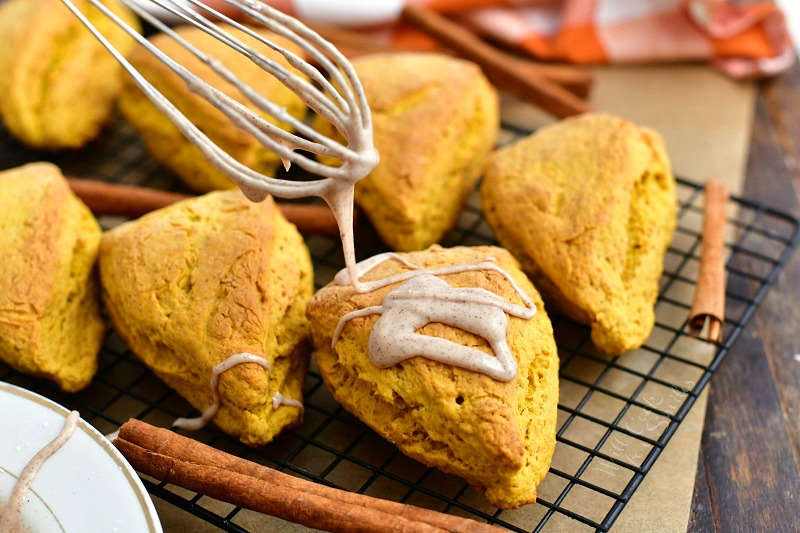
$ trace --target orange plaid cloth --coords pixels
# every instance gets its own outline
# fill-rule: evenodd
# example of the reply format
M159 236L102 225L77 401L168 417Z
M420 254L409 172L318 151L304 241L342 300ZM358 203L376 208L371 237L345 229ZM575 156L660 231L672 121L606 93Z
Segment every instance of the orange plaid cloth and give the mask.
M724 0L567 0L536 6L507 8L493 7L472 10L464 15L466 20L481 32L520 48L537 57L581 63L612 63L690 60L708 60L733 77L753 77L773 75L788 68L794 60L794 52L781 11L771 2L733 4Z
M404 48L430 49L432 45L431 39L399 24L387 29L385 25L396 20L405 2L421 4L454 17L486 36L522 50L538 58L579 63L611 63L701 60L709 61L731 76L739 78L769 76L789 68L794 60L794 52L781 10L770 1L733 4L727 0L361 0L266 0L271 4L294 15L319 22L352 26L383 25L376 33Z

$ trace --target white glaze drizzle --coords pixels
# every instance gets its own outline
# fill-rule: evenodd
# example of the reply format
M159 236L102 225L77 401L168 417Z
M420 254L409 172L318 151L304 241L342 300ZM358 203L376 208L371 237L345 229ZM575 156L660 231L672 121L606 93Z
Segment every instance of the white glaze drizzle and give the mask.
M15 533L23 531L20 519L24 498L39 471L46 461L60 449L73 434L80 414L76 411L71 411L65 419L64 424L58 435L36 454L27 464L22 471L13 489L9 500L0 513L0 532L7 533Z
M210 386L213 396L212 404L207 407L199 417L191 418L178 418L173 422L172 427L189 430L199 430L206 426L216 415L220 407L220 400L218 388L218 384L221 374L238 365L249 363L258 364L269 372L271 368L270 362L265 358L245 352L235 354L213 367L210 382ZM273 409L277 409L282 405L297 407L303 410L303 405L300 401L284 397L278 390L272 400Z
M278 409L282 405L296 407L302 411L300 412L304 411L304 407L302 403L298 400L290 398L285 397L278 391L274 396L272 401L273 405L273 409Z
M517 293L525 304L524 308L508 303L505 309L507 313L527 319L532 318L536 311L534 303L508 273L497 265L494 257L488 257L478 263L421 269L398 254L390 252L373 256L356 264L355 272L359 278L389 259L396 259L412 270L381 279L361 283L364 290L370 292L423 274L440 275L454 274L469 271L483 271L487 270L494 271L502 275ZM339 285L345 285L350 284L350 272L344 268L335 275L333 283Z
M355 274L359 279L364 275L384 262L390 259L396 260L411 269L418 269L419 267L398 254L393 252L385 252L368 258L356 263L354 270ZM346 268L341 270L334 276L333 281L334 284L343 286L351 284L351 270Z
M370 291L401 282L405 282L387 294L380 305L357 310L346 314L340 319L332 337L331 346L335 346L347 322L355 318L375 314L382 314L370 332L368 351L371 360L378 368L387 368L412 357L420 356L436 361L483 373L499 381L511 381L519 370L506 340L508 321L506 314L529 320L537 313L534 303L509 275L490 258L475 264L420 269L396 254L382 254L357 264L356 275L361 276L388 259L398 259L413 270L374 281L362 282L362 287ZM436 276L486 270L498 272L509 282L525 304L521 307L483 288L455 288ZM415 332L431 322L439 322L480 336L487 340L494 353L494 357L482 351L440 338ZM343 285L349 282L349 273L341 270L334 279L334 283Z

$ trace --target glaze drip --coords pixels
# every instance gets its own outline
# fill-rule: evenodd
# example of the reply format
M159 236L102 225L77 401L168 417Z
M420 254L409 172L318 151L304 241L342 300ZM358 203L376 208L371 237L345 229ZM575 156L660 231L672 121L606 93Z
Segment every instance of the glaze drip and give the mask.
M352 270L356 277L358 279L387 260L392 259L396 260L411 269L418 269L418 266L410 262L400 255L393 252L387 252L372 256L357 263ZM334 276L333 283L344 286L351 284L351 269L346 268L340 271Z
M304 409L303 403L295 399L284 397L280 392L276 392L275 396L274 396L272 401L273 405L273 409L278 409L282 405L296 407L303 411Z
M252 363L261 365L268 373L271 369L270 362L264 358L245 351L231 356L220 363L214 366L210 380L210 386L213 396L213 403L204 410L201 416L193 418L178 418L173 422L172 427L189 430L199 430L206 426L216 415L220 407L220 400L218 388L218 384L221 374L240 364ZM300 401L284 397L278 390L272 400L273 410L283 405L297 407L302 410L303 406Z
M347 313L338 322L331 342L334 348L348 320L373 314L382 314L370 332L368 352L371 359L378 368L387 368L413 357L419 356L484 374L499 381L510 381L517 375L518 367L506 339L508 320L506 313L519 318L530 319L536 314L536 307L528 296L505 271L490 258L474 264L422 269L415 266L396 254L381 254L358 264L356 270L358 276L362 276L386 260L397 259L413 270L361 284L369 292L397 283L404 282L386 295L381 304ZM525 304L520 306L482 288L455 288L436 276L459 273L467 271L493 271L501 274L509 282ZM494 352L494 357L482 351L440 338L415 332L431 322L439 322L485 338ZM340 271L333 282L344 286L351 279L347 271Z
M443 267L421 269L395 253L385 253L371 257L357 264L355 270L359 278L389 259L396 259L413 270L409 272L404 272L382 279L360 283L362 288L361 292L370 292L423 274L440 275L454 274L469 271L482 271L487 270L494 271L502 275L511 285L525 304L524 311L520 311L521 307L508 303L507 312L512 313L511 309L515 309L514 314L519 314L520 318L528 319L533 317L536 311L535 306L532 301L507 272L497 265L494 258L488 257L479 263L463 265L454 265ZM351 277L347 270L341 270L334 278L334 283L340 285L350 284Z
M66 417L62 428L58 435L35 455L23 469L13 489L9 500L0 513L0 532L7 533L22 533L24 530L20 521L20 517L25 496L39 471L46 461L53 455L67 442L74 432L79 416L78 411L71 411Z

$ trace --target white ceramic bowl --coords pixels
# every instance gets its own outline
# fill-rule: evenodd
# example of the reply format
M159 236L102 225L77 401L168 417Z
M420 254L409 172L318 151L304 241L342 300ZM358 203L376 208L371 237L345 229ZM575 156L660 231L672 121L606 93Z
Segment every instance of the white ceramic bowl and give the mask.
M31 533L48 532L81 532L96 531L124 533L162 533L162 528L151 500L135 471L107 439L81 418L72 437L41 468L25 498L22 510L22 523ZM43 447L58 434L69 411L63 407L39 395L0 381L0 503L5 503L9 498L17 478L28 461Z

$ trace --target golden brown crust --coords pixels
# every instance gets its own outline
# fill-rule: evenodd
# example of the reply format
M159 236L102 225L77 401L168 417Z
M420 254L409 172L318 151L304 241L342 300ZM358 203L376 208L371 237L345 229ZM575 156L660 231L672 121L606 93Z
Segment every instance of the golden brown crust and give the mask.
M222 406L214 421L219 427L250 445L267 443L285 426L299 422L302 413L295 407L272 408L272 397L279 391L288 398L300 399L309 351L306 342L309 328L304 309L312 291L312 272L309 254L297 230L283 218L270 197L259 205L248 201L237 189L184 201L113 229L103 236L100 252L101 279L106 306L116 330L134 351L156 374L200 411L212 403L209 381L212 367L238 352L249 352L267 358L273 366L270 372L255 364L242 364L221 375L219 386Z
M666 248L671 240L676 222L676 201L674 181L662 140L657 134L622 119L602 114L588 114L547 127L521 141L497 151L490 159L481 192L483 210L499 241L514 253L551 305L577 320L592 325L592 341L603 352L614 355L640 346L649 335L654 323L654 306Z
M385 242L394 249L406 251L422 249L436 242L454 225L495 141L499 126L498 96L476 64L442 55L434 54L397 53L362 56L352 62L363 85L373 114L374 141L382 159L374 171L356 185L356 200L369 217ZM334 129L318 120L315 126L331 136Z
M189 90L177 75L144 48L140 46L129 55L130 61L145 77L214 142L239 162L268 175L273 175L279 161L278 157L264 147L253 137L235 126L224 114L203 98ZM233 187L231 180L210 163L148 99L132 81L127 80L120 98L120 108L127 121L135 128L147 145L153 157L178 174L191 188L202 192ZM175 29L179 35L194 46L220 62L242 82L250 87L258 94L286 110L296 118L303 118L307 109L301 99L275 78L235 50L195 27L184 26ZM225 81L186 49L167 35L160 34L150 38L151 42L180 64L214 87L260 114L271 123L277 122L254 106L232 85ZM288 62L279 54L262 43L227 25L220 25L224 30L265 56L288 68ZM262 28L255 31L277 44L303 58L304 52L295 44Z
M535 302L538 312L530 321L509 316L508 342L519 366L518 376L510 382L499 382L485 375L417 357L385 369L378 369L368 357L367 344L371 329L378 317L374 315L353 319L345 327L335 349L331 349L331 338L340 317L350 311L378 304L392 287L357 295L351 286L328 285L315 295L308 308L320 372L338 402L414 459L463 477L471 483L484 489L489 500L500 507L515 507L535 500L536 486L546 474L555 444L556 407L558 394L558 357L549 320L537 293L508 252L491 247L445 249L435 246L423 251L403 255L412 262L425 267L471 263L493 256ZM455 287L483 287L516 303L520 298L500 274L489 272L465 272L443 277ZM421 329L422 333L489 350L484 340L461 330L433 322ZM398 261L387 261L364 276L365 280L382 278L406 269Z
M120 89L124 73L119 65L103 46L59 0L9 0L0 6L0 37L3 43L0 49L0 115L10 132L28 145L51 149L79 147L97 135L110 116L114 100ZM86 0L79 0L74 3L123 55L133 48L134 40ZM138 21L130 11L114 0L103 0L108 7L130 25L138 30Z
M34 163L0 173L0 196L3 200L3 208L0 212L0 249L3 259L0 269L0 358L22 372L54 380L64 391L73 392L86 387L96 371L98 353L104 332L104 326L99 313L97 283L93 268L100 239L100 229L90 212L72 193L57 167L47 163Z

